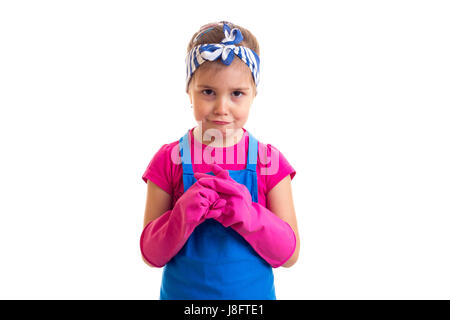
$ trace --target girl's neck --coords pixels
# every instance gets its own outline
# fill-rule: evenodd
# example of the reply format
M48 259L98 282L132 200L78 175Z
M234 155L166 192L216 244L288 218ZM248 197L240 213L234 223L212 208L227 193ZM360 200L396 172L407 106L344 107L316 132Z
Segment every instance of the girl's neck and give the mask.
M203 133L200 132L200 127L198 127L198 126L194 128L193 133L195 140L209 146L210 147L220 148L229 147L239 143L243 137L244 135L244 130L241 128L236 131L232 136L224 136L224 141L220 141L218 138L216 142L213 136L210 140L207 140L203 139ZM205 136L206 139L209 139L209 136Z

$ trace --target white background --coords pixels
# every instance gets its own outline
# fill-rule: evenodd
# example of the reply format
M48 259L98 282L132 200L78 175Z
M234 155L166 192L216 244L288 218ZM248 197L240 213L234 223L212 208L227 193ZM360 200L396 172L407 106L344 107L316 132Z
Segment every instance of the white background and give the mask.
M301 242L300 258L294 267L274 269L278 299L450 299L450 199L450 115L450 5L445 1L84 1L0 1L0 299L158 299L162 269L149 268L141 259L139 245L147 188L141 177L152 157L163 144L178 140L188 129L196 125L185 89L185 50L192 35L204 24L225 19L247 28L260 40L261 82L246 127L259 141L276 145L298 172L292 183Z

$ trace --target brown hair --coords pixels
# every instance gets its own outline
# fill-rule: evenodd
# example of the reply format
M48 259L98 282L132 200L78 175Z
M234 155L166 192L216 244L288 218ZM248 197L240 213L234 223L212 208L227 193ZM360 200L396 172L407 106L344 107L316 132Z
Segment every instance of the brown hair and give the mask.
M258 41L254 35L248 30L238 25L225 21L221 21L219 22L215 22L204 25L193 35L187 47L187 53L189 53L193 47L203 44L214 43L219 43L224 39L223 24L225 23L230 26L231 29L238 28L241 32L243 39L237 46L243 46L247 47L251 49L260 57L259 46ZM223 66L223 63L219 59L214 61L207 61L202 64L199 68L201 68L205 65L210 66ZM187 87L188 88L193 79L195 75L195 71L191 78ZM256 86L253 80L253 84L256 92Z

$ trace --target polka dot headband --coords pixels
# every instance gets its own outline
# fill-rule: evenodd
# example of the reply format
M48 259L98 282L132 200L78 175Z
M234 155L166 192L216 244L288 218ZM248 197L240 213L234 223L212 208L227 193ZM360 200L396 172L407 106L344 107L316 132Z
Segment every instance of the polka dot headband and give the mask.
M219 59L227 66L231 64L236 54L250 69L256 86L258 86L260 69L260 61L258 55L252 49L242 46L235 46L243 40L242 32L237 28L232 29L225 21L223 24L224 39L220 43L208 44L204 44L196 46L190 50L186 57L186 92L187 90L189 81L197 68L206 61L213 61ZM196 40L212 29L211 27L209 29L199 34L195 40Z

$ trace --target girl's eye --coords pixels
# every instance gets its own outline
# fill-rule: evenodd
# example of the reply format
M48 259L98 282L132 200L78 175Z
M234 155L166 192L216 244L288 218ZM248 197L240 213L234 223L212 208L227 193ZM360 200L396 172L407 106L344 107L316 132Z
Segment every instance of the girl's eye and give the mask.
M206 95L211 95L209 93L213 92L212 91L211 89L206 89L202 91L204 92L203 93L207 92Z
M237 96L239 97L243 95L243 92L239 91L235 91L232 93L236 93L241 94Z

